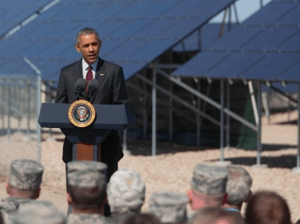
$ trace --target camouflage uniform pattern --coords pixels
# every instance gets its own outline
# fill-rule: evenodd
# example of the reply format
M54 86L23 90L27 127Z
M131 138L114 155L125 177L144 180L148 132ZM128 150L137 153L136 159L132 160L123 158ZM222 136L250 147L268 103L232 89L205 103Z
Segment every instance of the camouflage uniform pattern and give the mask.
M12 223L15 224L64 224L66 223L66 219L64 215L60 213L52 203L47 201L40 201L32 200L32 201L20 207L15 214L12 215Z
M8 182L10 185L16 188L25 190L36 189L40 187L42 181L42 177L44 169L43 165L35 161L31 160L24 159L22 160L15 160L11 162L10 172Z
M107 166L105 163L94 161L72 161L67 163L67 173L71 173L77 171L82 171L87 170L92 171L96 171L103 174L106 178L107 174Z
M112 213L125 213L130 211L139 213L145 199L146 187L145 183L141 176L136 172L129 169L125 168L117 171L112 175L109 182L107 187L107 191L108 201L110 205Z
M165 191L160 191L162 192L157 192L152 194L149 201L149 213L151 213L155 215L162 223L170 223L185 222L187 219L187 210L188 198L186 194L181 193L177 192Z
M106 189L106 178L103 174L96 171L91 171L85 170L87 171L78 171L70 173L67 174L68 185L71 186L86 188L98 187L101 189Z
M110 224L106 219L105 217L99 214L86 214L82 213L80 214L70 214L67 219L67 224Z
M208 195L222 194L226 193L226 186L228 175L228 168L224 166L211 165L205 164L198 164L194 169L192 179L190 184L191 184L192 189L193 189L201 193L210 194Z

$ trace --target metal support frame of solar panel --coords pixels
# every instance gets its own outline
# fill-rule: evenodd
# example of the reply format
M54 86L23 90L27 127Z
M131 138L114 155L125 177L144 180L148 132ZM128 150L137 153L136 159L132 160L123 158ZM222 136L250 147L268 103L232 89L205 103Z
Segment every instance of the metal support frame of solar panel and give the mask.
M15 0L11 0L9 1L3 2L0 7L0 39L5 38L9 31L11 31L15 28L19 28L17 26L24 25L32 19L33 19L38 15L34 15L40 13L44 6L49 4L53 1L51 0L29 1Z
M299 4L294 1L279 1L272 2L245 21L240 27L233 30L215 43L211 45L210 49L203 50L209 54L213 55L205 58L201 56L202 52L185 65L173 73L176 75L190 76L196 74L200 77L242 79L253 80L261 80L276 81L299 82L299 78L296 73L300 66L300 62L297 57L300 53L300 45L299 41L300 34L299 29L300 19L300 9ZM199 61L199 68L203 62L203 66L212 65L206 70L195 68L197 70L191 71L191 67ZM220 52L226 52L226 56L221 61L217 59ZM273 66L268 66L272 69L264 69L273 62ZM299 22L292 24L295 19ZM277 68L281 65L281 70ZM209 58L212 58L209 62Z
M41 65L44 60L54 65L52 67L60 67L62 63L56 66L55 63L64 61L66 65L80 57L74 50L74 38L78 30L84 26L90 26L97 29L103 41L102 48L100 52L100 56L110 61L118 63L125 67L125 73L126 79L135 74L149 63L157 58L183 38L185 38L215 15L235 0L229 0L223 1L219 0L209 1L190 0L189 2L177 0L175 1L166 0L154 1L141 0L103 1L72 1L62 0L49 10L41 15L28 25L9 39L17 43L9 54L23 57L29 55L32 62ZM39 68L43 73L43 79L58 79L59 69L49 71L45 69L46 63ZM20 42L27 43L30 47L21 53L18 47ZM86 11L91 12L91 19L86 18ZM46 44L43 48L41 41ZM96 7L101 4L101 9ZM37 48L33 45L41 45ZM66 10L72 8L76 8L73 10ZM23 56L23 52L27 54Z

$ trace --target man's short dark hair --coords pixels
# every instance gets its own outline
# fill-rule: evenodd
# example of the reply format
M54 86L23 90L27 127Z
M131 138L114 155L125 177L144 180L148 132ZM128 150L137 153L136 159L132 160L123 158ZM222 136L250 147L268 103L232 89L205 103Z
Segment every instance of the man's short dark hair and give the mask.
M161 224L161 223L153 214L149 214L143 213L144 214L133 215L126 219L123 223L124 224Z
M265 191L261 191L253 195L250 199L247 205L246 210L245 218L247 224L286 224L291 223L290 211L288 206L285 200L281 196L274 192Z
M67 191L70 195L72 199L72 206L74 206L82 209L89 208L99 207L103 204L105 197L106 193L106 189L102 189L99 187L79 187L67 185Z
M8 186L10 194L13 195L17 194L20 195L25 198L34 199L38 198L39 194L39 192L40 188L32 189L21 189L14 187L13 186L9 184Z
M80 36L84 35L88 35L95 34L98 40L99 38L100 40L98 32L94 29L92 28L86 27L88 28L84 28L79 31L76 36L76 43L79 43Z

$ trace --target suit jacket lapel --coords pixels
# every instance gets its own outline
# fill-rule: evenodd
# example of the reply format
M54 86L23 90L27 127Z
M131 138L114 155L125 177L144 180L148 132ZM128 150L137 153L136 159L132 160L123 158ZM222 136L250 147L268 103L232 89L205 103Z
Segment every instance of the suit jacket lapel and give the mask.
M74 66L73 69L73 73L71 74L73 79L74 87L78 79L83 78L82 69L82 59L78 61L77 61ZM86 95L84 90L82 94L85 98Z
M104 64L104 60L99 57L98 59L97 70L96 68L95 78L98 82L99 87L98 89L100 88L103 83L102 83L104 76L103 78L103 74L105 74L105 70L106 70L105 66L102 64ZM94 100L98 92L97 92L92 96L90 101L93 102L94 102Z

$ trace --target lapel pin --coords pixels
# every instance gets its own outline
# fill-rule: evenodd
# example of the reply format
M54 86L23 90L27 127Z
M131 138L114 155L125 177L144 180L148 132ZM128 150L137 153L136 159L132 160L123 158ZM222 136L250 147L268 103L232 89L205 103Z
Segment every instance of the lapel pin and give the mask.
M100 73L100 76L103 77L105 75L102 73Z

